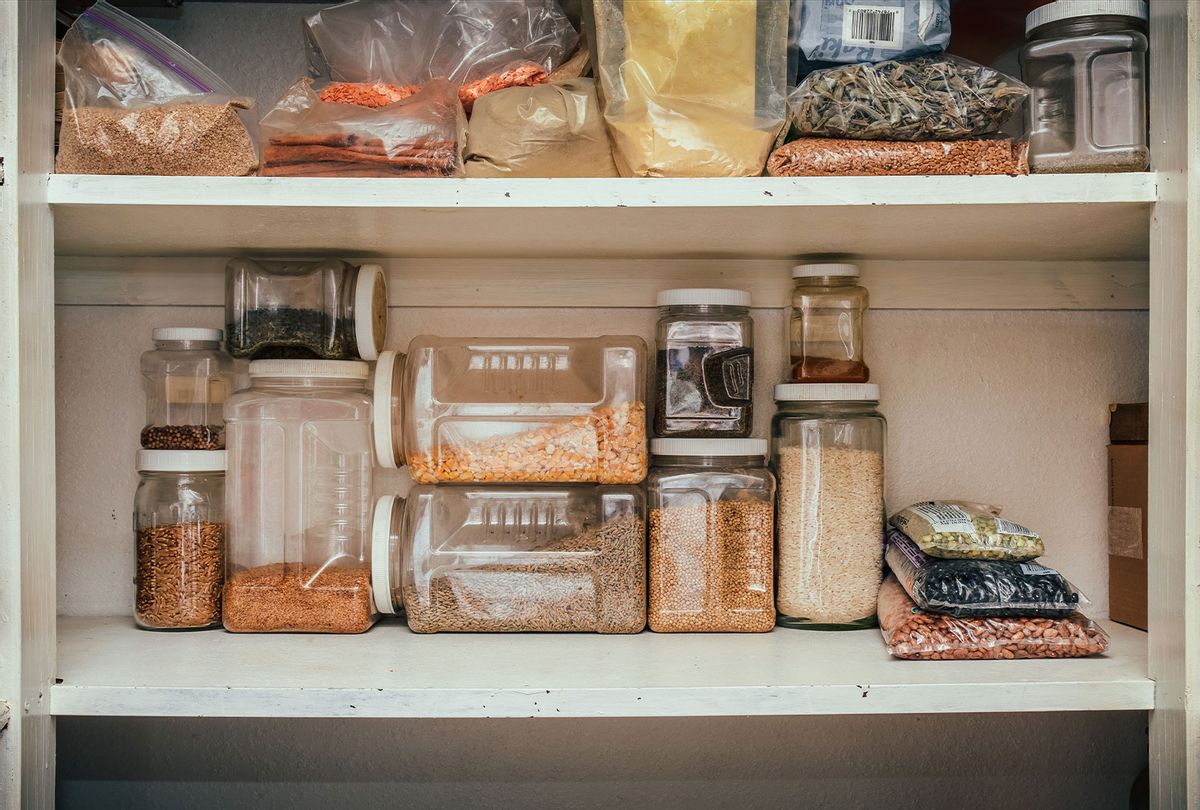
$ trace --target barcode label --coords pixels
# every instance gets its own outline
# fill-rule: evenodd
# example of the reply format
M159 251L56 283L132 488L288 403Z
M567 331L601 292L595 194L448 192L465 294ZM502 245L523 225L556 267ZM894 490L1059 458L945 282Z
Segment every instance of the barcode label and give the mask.
M846 5L843 27L843 42L847 45L864 45L878 48L882 47L899 48L902 42L903 30L903 7L890 8L878 6Z

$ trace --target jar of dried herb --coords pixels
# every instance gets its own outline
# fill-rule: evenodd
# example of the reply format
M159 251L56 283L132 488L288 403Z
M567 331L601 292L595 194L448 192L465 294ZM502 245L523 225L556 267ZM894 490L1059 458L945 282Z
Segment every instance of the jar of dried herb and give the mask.
M141 355L141 366L147 411L146 423L141 433L141 446L146 449L169 450L219 450L225 447L223 408L224 401L231 392L233 375L230 360L220 349L221 329L170 327L153 329L154 349Z
M386 337L388 300L385 275L380 265L355 265L333 259L314 263L262 262L240 258L231 260L226 267L226 335L228 352L236 358L273 359L375 360Z
M864 360L863 335L864 315L869 303L868 291L858 283L860 269L857 265L842 263L811 263L795 266L791 272L795 281L790 319L790 353L793 380L805 383L866 383L869 378L869 369Z

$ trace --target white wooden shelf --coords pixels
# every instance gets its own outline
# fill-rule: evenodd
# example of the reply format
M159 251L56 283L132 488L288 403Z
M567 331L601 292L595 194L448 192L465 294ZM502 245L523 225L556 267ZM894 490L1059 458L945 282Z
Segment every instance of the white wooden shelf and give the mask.
M831 253L890 260L1131 260L1148 256L1150 215L1158 190L1153 172L1109 175L1048 175L1021 177L912 177L663 179L355 179L50 176L47 194L54 212L56 253L79 256L215 256L237 251L293 254L331 253L419 258L703 258L772 259Z
M647 632L634 636L556 635L413 635L400 622L384 622L362 636L280 635L235 635L222 632L156 633L136 629L129 618L59 618L58 680L51 692L51 712L57 715L276 717L599 717L856 714L1140 710L1153 708L1153 684L1147 677L1146 633L1108 624L1113 646L1105 657L1078 660L937 662L899 661L887 656L878 631L827 633L781 630L763 635L660 635Z

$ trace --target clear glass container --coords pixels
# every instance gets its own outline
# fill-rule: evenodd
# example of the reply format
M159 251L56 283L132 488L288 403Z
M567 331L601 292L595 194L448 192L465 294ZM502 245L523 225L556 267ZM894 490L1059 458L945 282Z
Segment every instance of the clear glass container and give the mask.
M792 380L805 383L865 383L869 378L869 369L864 360L863 321L869 302L868 290L858 284L859 268L853 264L800 264L791 271L795 281L789 324L789 349L792 367Z
M172 327L154 329L152 335L155 348L142 354L140 363L146 402L146 422L140 438L142 448L164 450L221 450L226 445L222 411L225 400L232 391L233 381L232 362L220 349L222 333L220 329Z
M218 626L221 622L221 601L226 552L224 494L226 453L222 451L174 450L140 450L136 459L140 478L134 499L133 523L136 545L136 566L134 618L138 626L147 629L196 629Z
M651 443L652 468L647 481L649 508L649 626L655 632L767 632L776 625L773 587L775 476L766 468L767 440L755 439L656 439Z
M355 266L340 260L327 260L315 263L262 262L236 257L226 267L226 329L227 349L234 358L283 359L375 360L386 337L388 304L385 274L379 265Z
M454 338L419 336L411 342L407 357L383 352L375 372L376 411L375 439L381 465L394 468L407 461L413 480L419 483L566 482L639 484L647 473L644 340L633 336L540 339Z
M354 361L267 360L250 363L250 387L235 394L227 401L229 559L223 615L225 629L236 632L271 632L278 631L350 633L366 631L376 619L371 599L369 544L372 474L371 399L365 391L368 364Z
M1030 168L1035 172L1066 173L1140 171L1149 167L1147 123L1147 8L1143 0L1088 0L1071 4L1060 2L1038 7L1026 19L1027 41L1020 53L1023 79L1032 90L1027 108Z
M779 484L777 515L776 601L780 625L812 629L852 629L874 626L876 602L882 575L885 521L884 484L885 419L878 411L879 388L873 384L786 384L775 387L778 411L772 422L772 457Z
M373 584L379 609L393 613L403 606L410 629L418 633L455 632L563 632L638 633L644 628L646 615L645 500L639 487L580 485L434 486L416 485L405 498L386 496L376 504L373 558Z
M658 308L654 427L656 436L683 438L722 437L747 437L752 429L753 323L750 314L750 294L744 291L719 289L676 289L660 292L657 298Z

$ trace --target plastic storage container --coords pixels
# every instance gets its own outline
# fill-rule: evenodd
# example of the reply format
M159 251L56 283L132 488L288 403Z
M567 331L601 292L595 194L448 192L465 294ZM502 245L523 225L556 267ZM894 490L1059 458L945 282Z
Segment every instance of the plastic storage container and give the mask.
M649 625L656 632L767 632L775 625L773 586L775 477L766 467L767 441L760 439L657 439L652 442L652 467L647 483L649 506Z
M1061 0L1037 8L1026 17L1027 41L1020 53L1024 81L1032 88L1027 110L1031 170L1040 173L1142 171L1149 165L1146 86L1148 40L1146 35L1147 5L1141 0Z
M395 468L406 460L414 481L421 483L456 482L577 482L623 484L641 483L647 471L644 387L645 343L633 336L543 339L447 338L420 336L411 341L407 357L384 351L375 369L376 400L375 439L381 465Z
M388 304L385 274L379 265L355 266L342 261L330 260L313 263L259 262L239 257L228 262L226 270L226 294L227 350L236 358L281 359L375 360L386 337Z
M140 479L135 496L133 523L136 540L136 578L134 618L139 627L150 629L193 629L217 626L221 621L221 600L226 554L224 501L225 451L165 450L140 450L136 458Z
M879 387L873 384L776 385L777 413L773 420L773 458L779 485L776 566L776 600L780 625L817 629L850 629L874 626L877 594L881 583L885 528L884 479L885 419L878 411Z
M365 390L368 366L360 361L268 360L250 363L251 385L227 401L229 565L224 597L224 626L234 632L287 631L353 633L366 631L375 619L370 592L369 529L372 477L371 400Z
M791 272L795 282L790 319L790 352L793 380L806 383L865 383L869 378L869 369L864 360L863 335L863 317L869 303L868 291L858 284L859 268L853 263L798 264Z
M752 429L753 323L750 315L750 293L738 290L714 289L673 289L658 293L659 319L657 325L656 390L654 428L656 436L681 438L718 437L747 437Z
M645 504L640 488L613 486L417 486L404 498L384 497L376 504L373 550L375 599L381 610L394 613L402 604L413 632L517 632L521 631L637 633L645 626Z
M232 391L232 364L220 348L222 334L220 329L171 327L153 329L152 337L156 348L141 355L141 365L147 412L146 423L141 433L141 447L148 449L173 450L220 450L226 445L222 411L225 399Z

